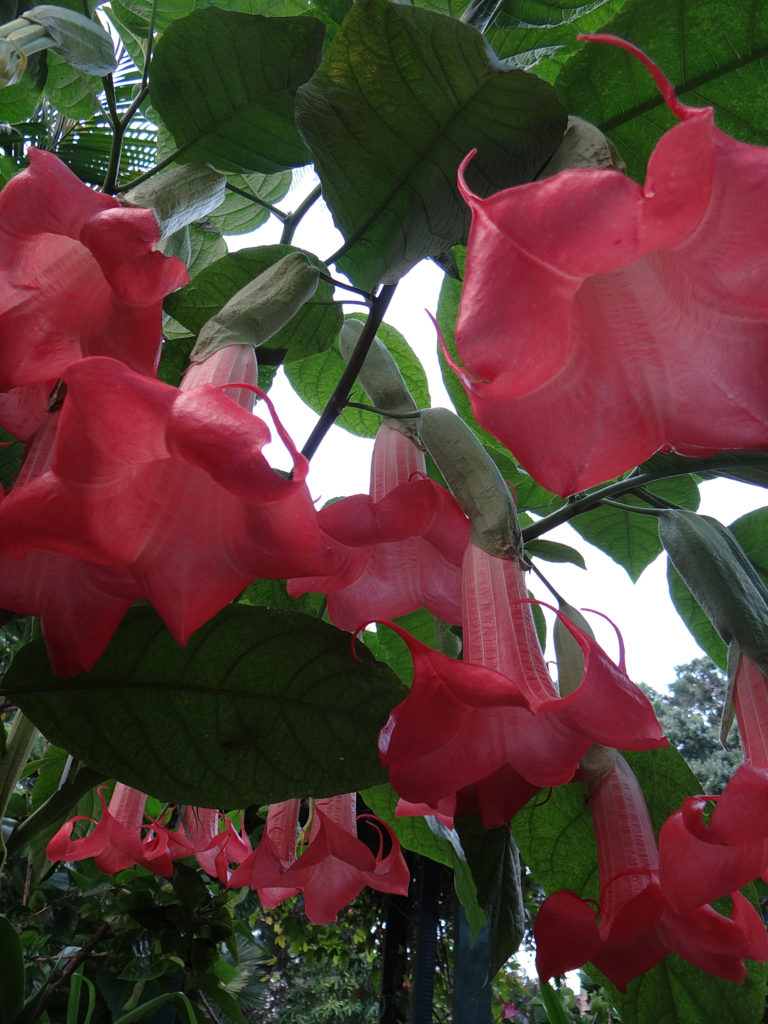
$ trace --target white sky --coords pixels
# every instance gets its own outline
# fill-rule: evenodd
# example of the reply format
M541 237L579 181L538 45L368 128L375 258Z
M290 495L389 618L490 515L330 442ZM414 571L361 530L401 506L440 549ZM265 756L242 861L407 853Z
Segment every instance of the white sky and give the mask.
M658 557L634 585L625 571L603 553L585 542L570 526L562 526L547 534L547 538L569 544L583 553L588 571L568 564L537 563L565 599L575 607L596 609L609 616L620 630L625 642L628 675L662 690L675 679L674 668L703 654L672 606L666 580L666 555ZM433 406L451 406L440 374L434 328L425 310L435 311L443 272L426 260L400 282L384 320L402 333L426 368ZM367 491L372 441L357 438L338 427L333 427L312 460L309 483L312 495L321 504L333 496ZM702 511L728 524L752 509L768 505L763 489L729 481L714 481L702 485ZM302 446L315 424L318 416L298 399L280 372L270 392L281 418L298 446ZM293 243L325 258L336 249L341 240L321 199L302 223ZM274 219L254 235L229 238L230 249L278 242L280 227ZM589 622L611 658L618 659L618 645L610 624L593 615ZM315 182L308 175L280 206L293 210ZM528 584L532 592L543 600L552 600L542 583L533 577Z

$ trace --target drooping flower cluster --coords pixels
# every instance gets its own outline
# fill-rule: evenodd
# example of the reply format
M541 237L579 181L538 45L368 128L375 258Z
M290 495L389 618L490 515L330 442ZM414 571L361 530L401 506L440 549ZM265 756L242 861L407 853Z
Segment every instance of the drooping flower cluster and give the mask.
M244 831L238 833L229 819L210 809L185 807L176 830L157 820L143 825L146 795L117 782L108 806L99 792L103 811L93 830L83 838L71 839L72 827L86 816L78 816L65 823L47 845L49 860L76 861L92 857L101 871L112 874L137 865L166 878L172 875L174 861L194 857L203 870L231 889L246 886L258 891L263 907L271 908L301 892L308 918L319 925L334 922L339 911L367 885L384 893L407 894L411 875L396 838L387 825L369 815L361 816L371 822L379 836L377 850L372 850L358 835L355 793L312 801L312 824L308 834L299 826L300 801L296 799L270 806L262 840L254 848Z

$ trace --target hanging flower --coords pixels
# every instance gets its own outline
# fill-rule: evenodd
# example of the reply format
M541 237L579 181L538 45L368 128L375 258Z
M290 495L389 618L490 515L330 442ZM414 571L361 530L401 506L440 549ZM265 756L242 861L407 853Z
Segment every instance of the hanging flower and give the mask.
M410 883L410 873L395 836L387 826L370 815L364 816L380 830L379 849L375 855L357 836L356 793L313 801L312 824L306 848L299 858L295 857L298 833L299 800L289 801L270 807L265 833L257 847L232 875L230 886L247 885L257 889L263 906L269 908L298 893L303 893L305 909L310 920L320 925L334 922L340 909L347 905L366 885L381 892L406 894ZM390 845L389 853L384 854L383 847L385 835Z
M470 533L470 523L448 492L427 478L423 451L408 434L384 421L378 433L372 456L370 496L356 495L335 502L318 512L319 525L340 557L342 568L335 576L290 580L287 587L293 596L316 590L327 595L329 619L342 629L355 630L364 620L396 618L423 606L443 621L459 624L461 620L460 588L462 555Z
M94 821L87 816L79 815L66 822L48 843L46 855L50 861L75 861L93 857L98 868L109 875L138 864L163 877L171 877L174 858L187 856L194 852L194 845L185 837L169 832L160 824L153 822L147 826L143 825L146 794L117 782L108 807L99 789L98 795L103 809L101 817L92 832L80 839L71 839L72 827L78 820Z
M466 371L459 371L479 424L499 438L541 484L564 497L623 473L664 447L695 457L723 450L768 448L768 397L763 374L768 313L768 261L765 256L768 210L764 201L768 150L738 142L714 128L712 108L691 108L676 100L671 84L642 52L611 36L584 37L615 43L638 57L652 73L668 106L681 122L663 136L650 158L643 187L611 169L572 169L483 198L474 195L463 180L469 156L459 168L459 187L472 212L464 286L456 329L456 346Z
M271 578L332 570L338 562L323 539L305 479L308 466L276 419L275 424L294 461L292 480L271 468L261 450L271 438L266 424L232 398L231 393L254 401L248 382L257 376L253 351L237 346L219 351L189 372L180 390L139 375L117 361L98 357L81 360L63 373L67 389L49 469L10 493L0 509L3 552L18 558L35 549L45 549L103 565L127 568L136 580L135 598L150 599L179 643L228 603L256 577ZM245 388L221 391L220 384L233 380Z
M550 679L536 634L521 569L517 560L496 558L471 543L466 550L463 571L464 619L464 661L456 661L425 646L398 627L390 624L406 642L414 661L413 685L406 699L393 710L379 738L380 755L396 791L406 801L444 815L480 813L487 829L507 823L538 789L570 782L583 755L594 742L606 742L625 749L646 749L667 745L650 703L592 639L568 619L562 620L584 653L582 684L572 693L561 698Z
M669 817L661 829L659 840L661 880L672 904L678 912L705 903L741 888L760 877L768 878L768 680L762 671L743 654L739 652L733 692L733 700L745 756L745 764L738 768L720 796L698 796L686 798L682 808Z
M52 669L60 677L88 671L103 652L122 618L139 594L135 578L128 568L120 566L105 566L54 551L33 549L26 552L21 559L0 555L0 608L20 614L38 616ZM22 488L48 469L56 435L59 412L45 413L26 451L15 487Z
M162 299L188 280L183 262L152 250L159 238L158 224L150 210L122 208L114 198L87 187L52 153L32 149L29 168L7 182L0 196L0 391L57 379L75 360L92 355L112 356L143 375L155 372L162 338Z
M605 750L592 756L592 767L585 768L596 839L600 885L600 904L597 914L591 904L565 889L546 898L536 919L537 967L542 980L578 967L589 960L623 992L631 980L645 973L673 952L706 972L740 983L747 976L743 959L768 960L768 938L761 918L741 893L733 893L730 916L721 915L709 906L699 906L677 914L659 880L657 847L643 795L635 776L620 754Z

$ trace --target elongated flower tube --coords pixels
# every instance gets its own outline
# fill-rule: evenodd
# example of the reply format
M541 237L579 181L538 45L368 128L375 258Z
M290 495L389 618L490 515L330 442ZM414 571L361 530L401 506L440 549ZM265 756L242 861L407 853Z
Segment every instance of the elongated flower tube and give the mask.
M246 385L257 375L253 352L235 345L190 370L180 390L139 375L112 359L83 359L64 372L67 390L49 470L11 493L0 508L4 551L17 558L36 547L131 571L137 585L135 596L150 599L180 643L238 594L254 577L273 578L332 570L338 562L319 530L317 516L305 482L308 466L276 420L277 428L293 457L294 475L289 481L270 466L261 451L271 437L265 423L239 404L220 386L230 381ZM252 402L252 392L246 386L233 392Z
M673 906L681 911L703 903L708 903L751 882L758 877L768 878L768 678L742 653L738 651L733 697L746 763L738 768L720 797L698 796L687 798L681 809L669 817L662 827L659 839L661 878Z
M736 141L714 127L712 108L693 109L676 100L671 84L643 53L613 36L584 37L616 44L636 56L651 72L669 109L681 121L661 138L650 158L643 186L610 169L573 169L484 198L473 194L463 179L469 157L459 169L459 187L472 212L463 290L456 328L456 346L465 370L459 371L478 422L502 441L541 484L564 497L616 476L664 448L692 457L729 449L761 449L768 446L768 398L763 371L768 318L768 265L765 259L768 211L764 198L768 150Z
M743 959L768 960L768 940L762 920L752 905L739 893L733 893L730 916L721 915L709 906L699 906L682 913L675 912L660 882L656 843L642 792L635 776L620 754L597 747L585 762L584 771L596 837L600 888L599 912L573 892L562 890L548 897L540 909L536 920L537 968L542 981L590 961L624 992L630 981L654 967L672 951L710 974L740 983L747 976Z
M381 831L379 850L375 855L357 836L356 793L313 801L313 818L306 849L297 860L296 846L299 835L299 800L294 800L271 806L264 834L256 850L232 873L230 886L248 885L257 890L263 906L269 908L298 893L303 893L306 915L316 924L326 924L336 920L339 910L350 902L366 885L383 892L407 894L411 876L395 836L387 826L375 819L370 818ZM385 832L391 845L387 855L382 851Z
M72 363L86 356L102 355L118 359L142 375L155 372L162 339L162 299L188 280L184 263L152 250L159 237L158 225L150 210L122 208L114 198L88 188L53 153L31 150L29 168L7 182L0 196L0 392L59 378Z

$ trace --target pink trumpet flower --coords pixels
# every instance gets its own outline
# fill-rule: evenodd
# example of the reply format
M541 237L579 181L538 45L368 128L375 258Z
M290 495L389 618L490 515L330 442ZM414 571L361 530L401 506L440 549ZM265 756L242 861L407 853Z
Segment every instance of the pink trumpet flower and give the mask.
M414 661L413 685L406 699L393 710L379 738L379 752L394 788L405 801L447 816L480 813L487 829L505 824L538 789L570 782L583 755L595 741L627 749L647 749L667 745L650 703L626 676L622 666L615 666L593 639L565 617L561 618L584 654L583 678L573 693L560 697L548 673L535 630L521 567L516 560L498 558L470 543L465 554L463 570L464 620L464 661L455 661L427 647L391 623L408 646Z
M75 360L94 355L113 356L143 375L155 372L162 339L162 299L188 280L184 263L154 250L160 230L150 210L123 207L112 197L88 188L52 153L32 149L29 168L7 182L0 196L0 391L56 380Z
M133 597L150 599L180 643L230 601L256 577L275 578L333 570L338 562L319 530L316 513L305 480L308 466L276 419L277 430L290 452L295 466L292 480L272 469L262 450L271 438L265 422L251 414L256 365L252 350L234 346L222 349L188 372L180 390L137 374L115 360L97 357L78 361L63 373L67 389L49 469L12 491L0 508L3 553L20 558L32 549L44 549L107 566L128 569L137 583ZM243 383L243 388L221 389L229 383ZM244 409L232 396L247 402Z
M58 676L68 676L89 670L103 652L123 616L138 595L136 581L129 569L121 566L106 566L50 550L30 549L20 559L0 555L0 608L17 613L38 616L52 669ZM60 413L46 413L26 450L15 488L22 488L49 469Z
M156 821L147 826L143 825L146 794L117 782L108 807L99 791L103 812L93 831L83 838L72 840L71 835L73 823L82 820L94 820L82 815L67 821L48 843L46 854L50 861L76 861L92 857L100 870L109 875L133 866L140 865L164 877L171 877L174 859L191 855L194 851L194 843L182 834L170 832Z
M342 568L335 576L289 580L288 589L293 595L316 590L326 594L330 620L341 629L354 630L365 620L397 618L424 605L441 620L459 625L461 618L460 584L462 555L472 527L450 494L426 477L424 453L412 438L385 422L378 431L372 458L370 495L349 496L324 508L318 514L320 526L335 550L343 559Z
M623 992L631 980L655 967L672 951L706 972L739 983L747 976L743 959L768 960L768 938L761 918L751 904L739 893L734 893L729 917L720 914L708 906L698 906L680 914L670 905L668 892L660 883L656 842L642 792L635 776L620 754L603 750L603 758L593 752L593 768L585 766L597 847L601 899L598 911L574 893L564 889L549 896L540 909L536 920L537 968L543 980L579 967L589 960Z
M669 817L661 829L659 840L661 879L672 905L679 911L714 900L748 884L758 877L768 880L768 680L763 672L743 654L739 652L733 694L733 699L745 756L745 764L738 768L720 796L698 796L686 798L682 808Z
M690 108L677 100L671 84L642 52L614 36L583 37L613 43L635 55L650 70L668 106L681 122L663 136L650 157L644 186L611 169L572 169L483 198L473 195L463 178L471 153L459 169L459 187L472 212L464 286L456 329L456 346L465 370L458 370L479 423L503 442L540 483L563 497L615 477L664 448L695 457L725 450L768 448L768 395L764 372L768 319L768 207L764 201L768 149L740 143L714 128L712 108ZM542 424L546 425L547 444L541 444Z
M264 835L258 846L231 876L230 886L247 885L258 890L263 906L272 907L293 895L303 892L306 914L313 923L326 924L335 921L339 912L367 885L381 892L406 894L409 886L410 873L395 836L387 826L371 816L367 816L380 831L379 849L375 854L357 837L356 793L314 800L313 818L306 850L296 859L296 845L298 834L299 801L294 800L271 806ZM391 849L385 854L383 848L385 834Z

